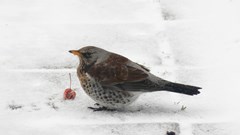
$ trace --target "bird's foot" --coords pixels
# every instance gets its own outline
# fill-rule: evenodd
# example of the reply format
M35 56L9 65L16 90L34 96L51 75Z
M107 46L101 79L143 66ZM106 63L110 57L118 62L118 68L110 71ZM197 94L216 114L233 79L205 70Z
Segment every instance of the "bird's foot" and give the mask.
M167 131L166 135L175 135L175 132L171 131L169 131L171 132Z
M88 108L93 110L94 112L97 111L115 111L115 109L111 109L104 107L100 107L96 108L92 107L88 107Z

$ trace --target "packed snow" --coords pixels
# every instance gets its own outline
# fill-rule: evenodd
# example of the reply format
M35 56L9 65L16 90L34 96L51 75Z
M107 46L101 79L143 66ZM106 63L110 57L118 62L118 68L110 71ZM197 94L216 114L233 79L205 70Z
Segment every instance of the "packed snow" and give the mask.
M110 134L119 135L158 134L165 135L167 131L173 131L178 135L235 135L240 133L239 128L240 121L239 90L240 63L238 59L240 55L240 2L236 0L131 0L71 0L67 1L59 0L34 0L30 1L2 0L0 4L0 85L1 89L0 108L0 133L6 135L51 134L93 134L106 135ZM124 111L103 112L94 112L86 107L93 107L95 102L88 97L83 91L76 76L77 58L67 52L72 49L78 49L88 45L97 46L123 55L149 68L153 74L168 80L202 87L201 94L193 97L167 92L146 93ZM72 87L77 93L76 99L71 101L64 101L63 96L64 90L69 87L69 73L72 73Z

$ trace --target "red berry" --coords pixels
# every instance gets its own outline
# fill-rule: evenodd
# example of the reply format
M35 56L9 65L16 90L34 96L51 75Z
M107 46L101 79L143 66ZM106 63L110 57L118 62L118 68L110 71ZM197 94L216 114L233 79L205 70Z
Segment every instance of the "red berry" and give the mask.
M64 95L63 95L65 100L71 100L75 99L76 95L76 92L69 88L64 91Z

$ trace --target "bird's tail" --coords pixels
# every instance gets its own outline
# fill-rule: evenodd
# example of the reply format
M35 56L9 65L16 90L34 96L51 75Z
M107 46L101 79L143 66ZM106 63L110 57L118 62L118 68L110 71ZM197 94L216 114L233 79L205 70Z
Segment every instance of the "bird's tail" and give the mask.
M195 95L200 94L199 88L200 89L202 88L200 87L199 87L187 85L176 83L168 82L170 83L165 84L164 89L165 87L166 92L167 91L173 92L180 93L188 95Z

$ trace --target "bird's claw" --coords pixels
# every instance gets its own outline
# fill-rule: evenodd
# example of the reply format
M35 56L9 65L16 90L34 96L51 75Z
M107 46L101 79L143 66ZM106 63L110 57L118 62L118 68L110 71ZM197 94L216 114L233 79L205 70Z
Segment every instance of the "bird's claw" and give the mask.
M88 107L88 108L93 110L94 112L97 111L116 111L114 109L110 109L105 107L93 108L95 107Z

